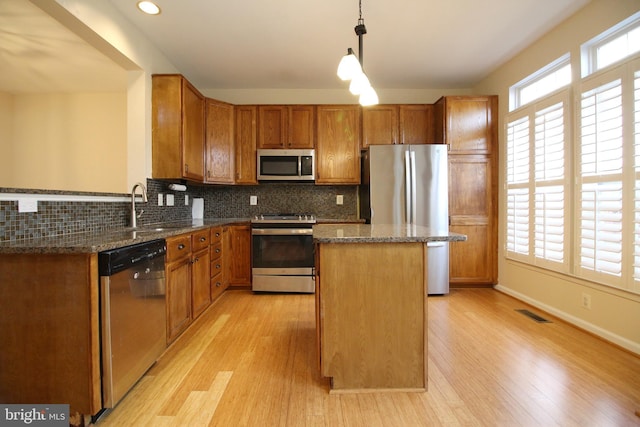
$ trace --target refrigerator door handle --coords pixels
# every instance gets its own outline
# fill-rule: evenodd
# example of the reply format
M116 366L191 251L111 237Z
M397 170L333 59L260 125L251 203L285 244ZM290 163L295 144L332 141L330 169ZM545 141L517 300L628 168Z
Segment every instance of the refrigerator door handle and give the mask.
M417 220L417 187L416 156L415 151L411 150L410 152L411 166L411 211L411 223L415 224Z
M408 224L412 223L411 212L412 214L412 204L411 206L412 198L412 182L411 177L413 172L411 168L410 151L406 150L405 153L405 223Z

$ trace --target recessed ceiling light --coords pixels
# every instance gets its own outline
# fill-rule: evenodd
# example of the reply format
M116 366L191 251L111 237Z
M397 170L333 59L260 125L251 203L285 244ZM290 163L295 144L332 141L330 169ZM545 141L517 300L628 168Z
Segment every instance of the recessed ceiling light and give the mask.
M150 1L140 1L137 3L137 7L142 11L147 14L154 15L160 14L161 10L160 9L157 5Z

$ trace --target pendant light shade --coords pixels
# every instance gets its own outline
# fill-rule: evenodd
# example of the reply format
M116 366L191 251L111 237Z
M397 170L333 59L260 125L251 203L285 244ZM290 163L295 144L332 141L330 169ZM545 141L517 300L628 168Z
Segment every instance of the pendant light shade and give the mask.
M369 85L368 87L364 89L360 95L359 102L360 105L364 106L377 105L379 102L378 96L376 92L373 87Z
M354 95L359 95L364 92L366 88L371 87L370 83L366 75L362 72L358 73L351 81L349 88L350 92Z
M351 80L358 74L362 74L362 69L358 60L351 48L349 48L347 53L341 60L339 64L337 74L342 81Z
M344 81L350 81L349 89L352 94L361 96L359 101L362 106L375 105L379 102L377 94L371 85L368 78L364 72L363 65L363 35L367 33L362 16L362 0L359 0L359 17L357 25L354 29L359 41L359 57L356 56L351 48L348 48L348 52L342 59L339 64L337 72L338 77Z

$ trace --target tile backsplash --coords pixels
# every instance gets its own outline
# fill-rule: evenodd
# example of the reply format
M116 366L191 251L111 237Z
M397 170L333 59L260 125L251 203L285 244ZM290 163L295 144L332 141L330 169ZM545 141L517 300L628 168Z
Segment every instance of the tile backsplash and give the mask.
M193 198L204 198L205 218L248 218L261 213L280 213L289 212L313 214L321 218L352 220L358 216L357 186L317 186L313 184L299 183L292 184L272 183L250 186L210 186L186 184L188 188L183 192L169 190L169 182L148 179L147 184L148 203L137 203L138 211L144 210L138 221L138 225L190 219ZM39 200L37 213L19 213L17 201L0 200L0 241L56 236L80 232L98 232L129 226L130 201L61 201ZM0 188L0 193L57 194L73 195L75 193ZM174 206L166 206L166 194L174 195ZM96 193L92 196L107 196L128 197L128 194L110 194ZM336 195L343 195L343 205L336 205ZM257 205L250 205L250 196L257 196ZM158 194L163 194L163 206L158 206ZM184 203L188 197L188 206Z

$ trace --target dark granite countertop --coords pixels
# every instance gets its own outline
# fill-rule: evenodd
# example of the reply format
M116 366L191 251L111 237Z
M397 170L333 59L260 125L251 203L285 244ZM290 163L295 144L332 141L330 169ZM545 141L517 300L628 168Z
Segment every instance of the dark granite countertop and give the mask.
M23 253L31 253L38 254L53 253L62 254L95 253L139 243L183 234L215 226L249 222L249 218L222 218L220 219L210 219L152 224L140 226L135 230L128 228L119 229L95 233L76 233L42 238L0 242L0 254Z
M313 233L314 241L318 243L385 243L436 242L464 241L468 238L464 235L448 232L441 232L426 227L388 224L379 224L375 225L367 224L316 224L313 228Z

